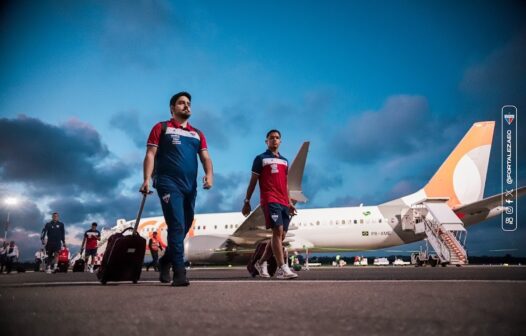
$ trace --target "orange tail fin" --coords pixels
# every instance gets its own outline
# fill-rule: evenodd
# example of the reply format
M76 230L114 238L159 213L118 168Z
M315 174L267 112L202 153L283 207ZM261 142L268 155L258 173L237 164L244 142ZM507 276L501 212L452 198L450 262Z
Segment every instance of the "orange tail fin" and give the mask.
M483 198L485 183L492 141L495 123L494 121L488 121L484 122L478 122L473 125L453 151L424 188L425 194L429 197L449 197L448 205L452 207L473 202Z

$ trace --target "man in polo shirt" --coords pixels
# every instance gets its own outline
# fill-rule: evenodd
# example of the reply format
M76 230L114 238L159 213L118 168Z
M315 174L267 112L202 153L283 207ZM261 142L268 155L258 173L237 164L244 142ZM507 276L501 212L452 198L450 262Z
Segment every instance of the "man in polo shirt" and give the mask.
M88 267L87 270L92 273L94 270L95 258L97 254L98 243L101 239L101 233L97 229L97 223L93 222L91 225L91 229L85 231L84 237L83 241L81 245L81 254L85 247L85 263ZM91 264L88 266L88 260L91 255Z
M52 221L46 223L43 229L41 234L41 238L42 244L45 244L45 247L48 258L46 273L51 273L54 271L58 270L58 253L62 246L66 248L65 237L65 233L64 224L59 221L59 215L56 211L52 215ZM45 239L47 234L47 243ZM53 270L51 268L53 264Z
M248 216L251 210L250 203L250 199L258 182L260 187L260 202L264 215L267 229L272 229L272 234L271 243L267 245L266 249L259 261L255 262L255 267L261 277L270 277L267 268L267 261L273 253L277 263L278 268L275 275L279 279L291 279L297 277L296 273L292 272L286 262L283 250L282 243L288 230L290 220L290 216L294 215L296 210L291 199L289 198L287 177L288 171L288 161L278 151L281 141L281 133L277 130L272 130L267 133L266 142L268 147L267 151L257 156L254 160L252 168L252 174L246 194L242 211L244 216Z
M153 186L157 189L168 231L167 238L167 245L164 256L159 259L160 273L160 281L164 283L170 282L170 264L174 270L172 286L188 286L189 282L186 276L186 270L184 266L184 239L193 222L195 200L197 192L197 172L198 168L197 155L200 159L205 173L203 180L203 189L210 189L213 184L213 171L212 162L208 152L205 136L201 131L191 126L188 120L191 115L191 95L187 92L181 92L174 95L170 101L170 110L172 117L169 121L157 123L151 130L147 143L147 149L143 166L144 179L140 191L144 193L149 192L149 181L153 176Z

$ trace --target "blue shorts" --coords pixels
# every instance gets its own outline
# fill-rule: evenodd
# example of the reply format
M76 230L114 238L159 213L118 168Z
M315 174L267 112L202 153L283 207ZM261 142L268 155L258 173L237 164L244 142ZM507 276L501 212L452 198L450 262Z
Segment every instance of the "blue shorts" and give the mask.
M97 248L93 249L86 249L85 252L85 257L89 257L90 256L95 257L97 254Z
M264 214L266 227L267 229L274 228L279 226L283 226L283 231L287 233L290 221L289 207L278 203L269 203L261 206Z

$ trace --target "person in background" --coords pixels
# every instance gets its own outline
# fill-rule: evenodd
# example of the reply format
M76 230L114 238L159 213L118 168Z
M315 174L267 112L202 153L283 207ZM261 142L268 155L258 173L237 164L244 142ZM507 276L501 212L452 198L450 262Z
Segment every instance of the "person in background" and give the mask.
M0 274L3 274L4 269L6 265L6 255L9 244L7 241L4 241L0 248Z
M34 271L36 272L45 271L45 267L44 269L46 256L44 249L39 249L35 254L35 267Z
M101 233L97 229L97 223L93 222L90 229L85 232L83 241L81 245L81 250L80 255L84 250L85 246L85 264L88 266L86 271L93 273L94 269L95 258L97 254L98 243L101 238ZM88 265L88 261L91 256L91 264Z
M42 231L41 236L41 240L43 245L45 245L46 253L48 256L47 266L46 269L46 273L50 274L57 270L58 262L58 253L62 246L66 247L65 238L65 231L64 224L59 221L59 215L56 211L52 215L52 221L46 223ZM47 235L47 243L45 239Z
M149 271L149 268L153 266L154 270L158 272L158 254L159 250L163 250L162 246L158 238L157 233L158 232L153 232L152 236L149 240L148 245L152 258L152 262L147 265L146 270Z
M19 255L19 251L17 246L15 245L15 241L11 241L8 246L6 252L6 270L7 274L10 274L14 265L18 262Z

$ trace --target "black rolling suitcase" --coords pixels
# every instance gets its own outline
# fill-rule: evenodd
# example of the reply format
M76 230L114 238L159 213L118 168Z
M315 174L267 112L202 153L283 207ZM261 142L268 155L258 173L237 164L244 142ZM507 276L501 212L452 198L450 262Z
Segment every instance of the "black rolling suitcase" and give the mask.
M139 211L136 219L134 228L126 228L123 232L113 234L108 240L107 247L101 264L97 273L97 277L102 284L106 284L109 281L131 281L136 284L140 277L144 260L146 244L146 240L137 233L137 229L142 213L147 195L148 194L144 194L141 203ZM125 231L132 231L130 235L124 235Z
M81 255L80 258L75 261L73 268L73 272L84 272L85 270L85 260L84 260Z

